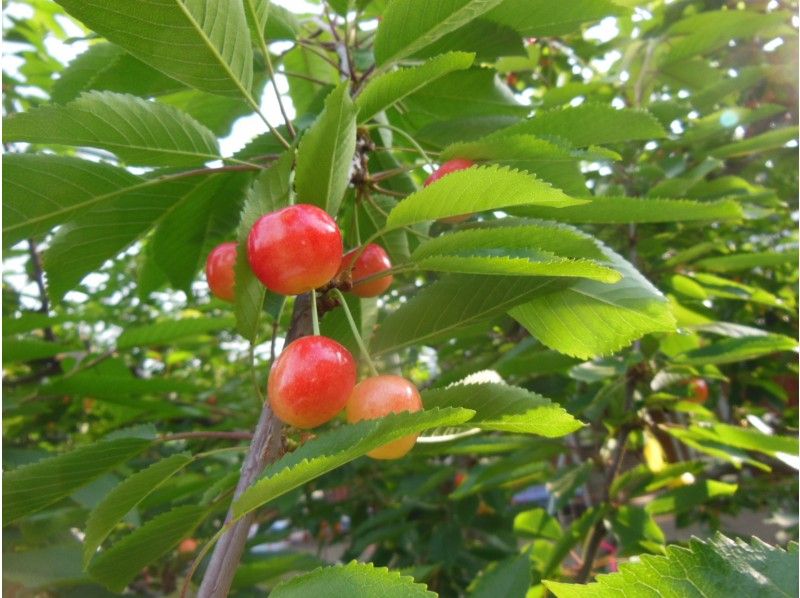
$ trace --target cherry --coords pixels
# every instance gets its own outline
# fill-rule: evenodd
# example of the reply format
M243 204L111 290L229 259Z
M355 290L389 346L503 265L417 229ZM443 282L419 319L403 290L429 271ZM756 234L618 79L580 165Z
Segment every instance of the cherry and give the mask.
M217 297L223 300L231 302L234 301L235 294L234 290L235 280L235 267L237 252L237 244L234 242L227 242L219 245L212 250L207 257L206 266L206 275L209 287L212 293Z
M444 163L425 180L424 185L426 187L437 181L447 175L457 171L469 168L475 165L475 164L472 160L460 158L454 158Z
M343 248L341 232L333 219L324 210L312 205L298 204L264 215L256 221L248 236L248 259L254 273L262 283L272 291L286 295L295 295L307 292L328 282L335 276L341 263Z
M698 403L703 403L708 399L709 391L706 381L700 378L694 378L688 383L689 395L688 400Z
M268 381L268 396L271 407L278 418L285 423L303 429L314 428L332 419L344 408L356 381L356 363L350 352L338 342L323 336L308 336L295 340L286 347L275 362Z
M382 375L368 378L356 385L349 397L346 407L346 417L348 422L352 423L365 419L375 419L389 414L408 411L413 412L421 410L423 406L421 398L415 386L407 380L399 376L391 375ZM416 442L417 434L413 434L386 444L367 453L371 457L378 459L397 459L408 453Z
M193 538L187 538L180 542L178 549L178 552L184 554L188 554L192 553L196 551L198 546L198 541Z
M425 180L424 185L426 187L430 185L451 173L461 170L469 168L476 164L471 160L460 158L454 158L444 163ZM470 218L470 214L464 214L440 219L440 222L454 224L462 222Z
M360 248L354 249L343 256L340 271L341 272L352 266L352 276L353 286L351 290L354 295L364 298L373 297L383 294L393 283L393 275L375 278L363 283L359 283L360 280L390 269L392 265L387 253L383 248L375 244L368 244L362 253ZM353 265L353 260L358 253L360 254Z

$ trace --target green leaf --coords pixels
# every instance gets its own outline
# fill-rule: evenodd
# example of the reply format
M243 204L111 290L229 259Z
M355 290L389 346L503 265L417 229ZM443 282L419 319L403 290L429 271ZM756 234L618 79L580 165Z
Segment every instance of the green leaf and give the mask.
M701 268L717 272L727 272L743 270L754 268L777 266L788 263L794 263L798 257L792 252L768 252L743 253L716 257L704 258L694 263L693 265Z
M297 153L297 163L295 181L298 203L307 203L319 206L335 217L350 179L350 168L355 150L356 136L356 109L350 98L347 84L341 84L327 98L322 112L300 141Z
M74 395L92 397L99 399L113 399L119 397L134 397L139 399L146 395L161 395L169 393L198 393L198 386L194 383L176 379L155 377L151 378L139 378L134 376L112 375L90 372L80 372L66 377L56 377L41 386L41 393L47 393L51 395Z
M529 119L501 130L492 135L505 137L509 135L530 134L541 137L548 136L565 139L577 147L582 147L638 140L656 139L665 137L665 132L657 120L646 111L634 109L615 109L609 105L585 103L575 107L570 106L537 112Z
M159 96L158 101L163 104L172 106L189 115L212 131L217 137L225 137L230 134L234 123L238 118L252 114L253 108L241 97L222 96L193 89L184 89L175 93ZM254 94L258 95L262 92L265 81L256 81ZM276 140L278 151L282 150L283 146ZM266 134L272 136L268 131Z
M594 525L605 516L605 508L601 507L590 507L577 519L573 521L570 526L556 543L553 548L542 570L542 577L548 577L558 570L562 563L574 546L586 538Z
M499 276L531 276L574 277L600 281L606 283L611 283L620 279L620 275L613 270L586 260L576 260L561 258L549 253L536 250L525 250L517 248L513 250L513 255L479 255L479 251L474 251L475 255L432 255L413 260L417 267L423 270L454 273ZM465 250L465 254L471 251Z
M119 45L136 57L173 78L198 89L225 95L242 95L249 98L253 77L253 56L249 32L242 3L230 3L223 0L151 0L145 8L141 3L128 0L58 0L59 4L70 14L110 41Z
M194 336L234 327L234 321L232 317L220 317L214 318L204 317L202 318L189 318L160 322L126 329L117 340L117 349L125 349L138 346L148 346L171 343L188 336Z
M488 13L486 18L512 27L525 37L547 37L579 32L583 23L600 20L606 17L623 15L628 11L608 0L571 0L567 2L553 2L549 0L504 0L499 6Z
M63 585L72 586L80 582L89 580L81 568L80 555L81 547L78 541L73 539L72 541L40 548L35 548L17 552L10 550L3 552L3 560L4 564L3 577L7 582L15 582L29 588L41 588Z
M52 297L59 298L81 281L84 276L98 268L108 259L112 259L161 220L167 217L175 210L192 210L191 206L201 206L230 182L231 176L242 174L222 172L208 175L188 177L161 181L146 181L115 193L89 199L83 204L93 204L92 209L83 211L56 232L49 249L44 254L43 259ZM175 233L191 232L182 228Z
M560 524L556 518L548 514L546 510L542 508L538 508L521 512L515 516L513 526L514 533L525 537L542 538L556 541L562 536L563 532Z
M472 141L456 143L445 148L440 157L441 161L457 158L466 158L476 161L489 161L520 170L526 171L574 196L588 195L588 190L580 170L580 156L575 155L568 147L529 135L512 135L502 136L498 135Z
M729 200L697 202L686 200L651 198L617 197L593 197L589 203L579 206L555 209L548 206L529 206L513 209L514 213L538 218L555 219L564 222L608 224L617 223L648 223L717 220L738 220L743 218L742 208L735 200Z
M526 173L495 166L486 166L471 168L455 172L405 198L391 211L387 220L387 227L395 228L421 222L472 213L524 205L544 205L558 207L584 204L585 200L571 198L562 192Z
M681 428L662 426L664 430L687 445L695 449L730 462L739 470L744 463L768 472L773 469L760 461L752 459L746 451L755 451L779 460L798 468L789 459L794 461L799 452L796 438L761 433L757 430L722 424L712 424L707 427L693 426Z
M783 335L773 334L736 338L729 338L713 342L709 345L680 354L675 358L676 362L694 365L721 364L734 363L762 357L778 352L791 351L797 351L798 345L796 340Z
M207 506L188 505L175 508L154 518L116 543L109 549L100 553L92 562L89 568L90 575L113 591L122 592L131 580L135 578L145 566L156 560L174 547L194 530L208 514Z
M156 462L144 469L128 477L114 488L91 513L86 523L83 554L83 564L85 568L103 541L124 516L147 496L173 475L190 463L192 459L188 454L177 454Z
M469 229L433 238L420 244L411 256L412 261L422 269L471 274L525 276L567 276L588 278L615 283L621 276L612 269L587 258L605 258L591 238L566 227L550 224L526 223L517 224L503 220L498 227Z
M522 58L525 52L521 36L513 28L481 18L478 18L442 37L415 54L412 58L426 58L450 51L463 51L475 53L477 60L483 62L495 62L499 57L516 58Z
M150 166L184 166L199 165L210 160L219 159L219 149L215 135L188 115L172 107L130 95L96 91L86 93L65 105L48 105L8 117L3 124L3 142L25 141L30 143L93 147L107 150L115 154L128 164Z
M66 322L72 321L76 318L65 315L52 316L36 312L25 312L15 317L2 317L2 336L8 336L15 335L49 327L54 327Z
M259 325L267 290L253 273L248 261L246 248L248 236L255 221L263 215L281 208L288 204L290 189L290 173L293 162L292 152L286 152L268 169L258 175L246 197L237 231L238 250L235 271L235 305L236 327L240 334L252 342L256 340L259 329Z
M723 47L732 40L744 37L752 37L763 31L773 30L787 22L789 18L785 12L775 11L767 14L746 10L710 10L691 15L673 24L667 32L670 37L669 50L661 59L661 64L669 64L692 56L701 55Z
M450 275L439 280L417 292L411 299L389 315L380 323L371 343L371 350L377 354L389 353L411 345L428 344L436 340L442 340L454 334L458 329L483 322L543 293L554 291L558 286L555 279L547 278Z
M3 476L3 526L21 517L40 510L70 495L77 489L87 484L101 475L143 451L150 443L148 439L134 438L122 438L115 440L103 440L90 445L80 447L72 451L6 472Z
M207 254L221 241L229 239L229 233L237 219L244 196L245 188L252 178L250 173L229 172L217 175L203 184L199 190L178 203L160 219L155 231L148 241L152 246L152 258L174 287L186 291L190 296L192 283L198 270L205 265Z
M518 387L501 384L483 383L457 385L442 389L425 391L422 395L424 405L429 408L459 407L475 411L475 416L466 424L484 429L518 433L535 434L550 438L564 436L581 428L583 424L566 411L561 406L538 394Z
M261 556L256 560L242 562L237 568L232 585L233 589L244 588L250 588L254 586L279 580L287 573L298 571L309 571L324 565L324 561L309 553L297 552L288 552L283 554L272 554Z
M265 40L294 40L301 31L301 26L296 16L285 8L267 0L244 0L247 11L248 20L252 19L251 27L262 30ZM253 37L258 40L259 31L253 31ZM250 13L251 2L255 14Z
M7 247L24 238L45 234L53 226L61 223L92 206L127 193L133 194L141 188L146 181L122 169L103 163L94 163L72 157L10 153L3 156L3 242Z
M383 12L383 17L376 36L374 48L376 64L382 65L400 60L421 50L446 35L485 13L499 4L501 0L440 0L433 5L425 0L393 0Z
M784 309L792 309L780 298L761 288L744 284L737 281L706 273L694 273L691 277L676 275L672 278L673 287L680 292L696 298L703 299L710 297L716 297L742 301L747 301Z
M492 69L476 67L471 69L452 72L430 83L418 91L406 97L402 103L406 110L406 119L418 125L427 123L432 119L436 121L473 116L484 116L494 119L510 116L522 117L530 113L530 107L522 105L498 78ZM463 98L470 98L467 103Z
M532 565L530 555L526 552L491 564L475 578L468 588L470 598L494 598L501 595L505 598L524 598L532 583Z
M519 122L521 118L506 114L495 115L487 114L472 114L453 118L446 118L428 123L421 127L416 134L417 140L437 148L442 148L453 143L461 141L477 140L484 136Z
M665 556L642 555L638 561L622 564L618 573L599 575L596 583L585 585L545 581L545 586L558 598L608 598L627 595L683 596L689 598L724 598L728 596L784 597L796 594L798 579L797 543L791 543L788 551L767 544L756 538L749 541L730 539L719 533L712 539L705 542L694 537L686 548L679 546L667 546Z
M293 452L286 455L266 469L263 477L246 490L233 506L234 517L238 519L275 498L359 457L376 448L396 439L432 428L461 424L473 416L475 412L465 409L448 408L396 414L373 420L363 420L354 424L341 426L307 442Z
M402 575L385 567L376 567L371 563L361 563L352 561L346 565L320 568L310 573L298 576L275 587L269 594L274 598L305 598L311 596L346 596L350 598L370 598L377 596L384 598L411 598L420 597L429 598L437 595L428 591L425 585L416 583L412 577Z
M143 97L149 97L177 91L184 88L183 84L138 60L116 45L102 42L93 44L60 72L59 77L54 83L50 95L52 101L60 104L64 104L76 98L84 91L97 90L127 93Z
M402 69L384 74L370 80L366 87L361 91L356 99L355 104L358 111L358 122L362 123L408 95L412 94L431 82L453 71L466 69L470 67L474 60L474 54L463 52L450 52L431 59L420 66Z
M47 341L34 338L25 338L21 339L11 338L3 338L2 347L2 360L3 364L17 362L25 362L52 357L64 353L79 351L81 350L81 345L74 343L60 343Z
M647 503L644 510L653 515L658 515L668 513L678 513L688 511L717 497L732 496L737 490L739 486L712 480L701 480L687 486L683 486L666 492Z
M621 547L620 555L637 555L643 552L649 552L662 553L665 537L663 532L651 514L641 507L633 505L623 505L614 511L611 516L611 530L619 539Z
M716 148L710 151L710 155L719 158L724 158L739 157L770 150L782 148L788 143L792 141L796 141L798 137L798 127L785 127L773 130L726 145Z
M663 295L630 264L610 249L604 248L612 267L623 275L622 280L611 285L588 280L578 282L574 286L537 297L510 310L509 314L545 345L560 352L583 359L613 353L648 333L674 331L675 320Z

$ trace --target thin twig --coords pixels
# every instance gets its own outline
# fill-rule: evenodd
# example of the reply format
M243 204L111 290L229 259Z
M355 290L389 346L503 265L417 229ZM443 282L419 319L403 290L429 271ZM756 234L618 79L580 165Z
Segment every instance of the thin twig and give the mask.
M318 56L337 70L337 72L340 72L340 66L333 60L325 54L317 49L318 46L310 44L304 40L297 40L297 44Z
M298 78L306 80L322 86L328 85L328 83L319 79L314 78L303 74L292 72L284 70L280 70L281 74L288 78Z

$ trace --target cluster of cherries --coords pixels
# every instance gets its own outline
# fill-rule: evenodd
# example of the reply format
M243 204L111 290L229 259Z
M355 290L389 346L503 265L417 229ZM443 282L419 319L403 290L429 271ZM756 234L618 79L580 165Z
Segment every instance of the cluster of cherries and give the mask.
M360 297L375 297L386 291L392 283L391 263L385 250L377 244L369 244L344 254L342 236L334 219L317 206L297 204L263 215L253 225L247 240L247 258L253 273L271 291L285 295L299 295L328 285L335 279L347 279L348 273L352 281L351 292ZM413 384L398 375L375 375L356 384L357 373L356 362L350 352L338 342L325 336L315 335L299 338L288 345L275 362L268 381L268 399L275 415L284 423L303 429L311 429L328 422L345 409L347 422L378 418L392 413L422 410L421 396ZM235 296L235 270L237 243L229 242L217 246L207 257L206 272L209 287L214 295L226 301L233 301ZM382 446L368 453L374 459L393 459L404 456L416 442L416 435L410 435ZM472 161L451 159L425 181L426 186L451 172L472 166Z

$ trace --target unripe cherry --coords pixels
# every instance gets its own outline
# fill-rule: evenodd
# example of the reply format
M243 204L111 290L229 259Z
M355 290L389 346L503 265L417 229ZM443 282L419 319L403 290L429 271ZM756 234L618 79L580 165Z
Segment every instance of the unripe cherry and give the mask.
M472 160L461 158L454 158L444 163L425 180L424 185L426 187L446 176L454 172L472 167L476 164ZM462 222L470 218L470 214L464 214L440 219L440 222L454 224Z
M233 302L235 297L235 267L237 252L237 244L234 242L227 242L219 245L212 250L207 257L206 266L206 275L209 287L212 293L217 297L226 301Z
M351 393L346 406L346 417L348 422L353 423L366 419L373 419L385 416L391 413L410 412L420 411L423 407L421 397L415 386L409 381L399 376L393 375L381 375L368 378L357 384ZM408 453L413 447L419 434L412 434L381 446L367 453L371 457L377 459L397 459Z
M284 423L303 429L310 429L326 423L343 410L356 381L356 363L350 352L338 342L323 336L307 336L295 340L286 347L275 362L268 381L268 399L275 415Z
M335 221L323 210L313 205L297 204L265 215L258 219L252 228L248 237L248 259L253 272L266 287L275 292L286 295L295 295L310 291L330 281L338 272L342 257L343 247L341 233Z
M354 249L343 256L340 272L352 267L352 281L353 285L351 292L357 296L364 298L373 297L383 294L391 285L394 277L390 274L384 277L377 277L360 284L358 281L390 269L392 265L388 255L383 248L375 244L368 244L362 253L361 248ZM358 256L353 265L353 259Z

